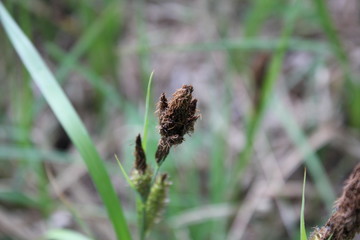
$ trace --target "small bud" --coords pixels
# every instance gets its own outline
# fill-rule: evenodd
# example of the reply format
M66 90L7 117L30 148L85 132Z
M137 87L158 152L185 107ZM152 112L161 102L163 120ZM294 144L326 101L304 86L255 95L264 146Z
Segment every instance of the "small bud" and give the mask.
M152 178L152 174L153 175L151 170L147 168L146 159L145 153L142 147L142 144L140 135L138 135L136 139L135 152L134 151L135 159L134 169L131 174L131 180L135 188L140 195L142 199L146 199L149 195Z
M135 169L137 170L141 173L145 173L145 172L147 168L146 160L146 156L144 151L142 147L142 143L140 134L139 134L136 139L135 152L134 151L135 159Z
M156 181L152 187L146 203L146 228L147 230L151 228L153 224L160 220L160 218L161 214L164 209L167 202L167 192L170 185L170 183L167 179L167 174L163 174L157 178Z

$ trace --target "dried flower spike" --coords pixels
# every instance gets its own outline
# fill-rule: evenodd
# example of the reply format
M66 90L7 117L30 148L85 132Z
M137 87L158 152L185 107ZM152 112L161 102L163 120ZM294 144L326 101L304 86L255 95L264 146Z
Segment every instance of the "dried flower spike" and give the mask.
M146 173L145 172L147 168L146 160L146 156L144 151L142 147L142 143L140 134L139 134L136 139L135 152L134 151L135 159L135 169L142 173Z
M145 153L142 147L142 144L140 135L138 135L136 139L136 143L134 155L135 155L135 166L133 172L132 170L131 178L133 185L140 195L142 199L147 199L148 195L149 195L152 178L152 174L153 175L151 170L147 168L146 159Z
M159 165L163 162L169 153L171 147L175 145L181 144L184 140L184 135L192 133L194 131L194 127L195 121L199 118L196 107L197 105L197 99L193 99L192 94L194 88L190 85L183 85L182 88L178 89L173 95L172 99L168 102L167 98L166 98L164 92L161 96L159 101L157 105L157 111L159 118L159 129L161 137L158 146L155 156L156 160Z
M344 188L342 196L336 201L335 207L335 211L325 225L321 229L316 229L310 240L328 240L331 236L331 240L349 240L353 239L356 234L360 232L360 163L355 168L352 173L348 179L346 184Z

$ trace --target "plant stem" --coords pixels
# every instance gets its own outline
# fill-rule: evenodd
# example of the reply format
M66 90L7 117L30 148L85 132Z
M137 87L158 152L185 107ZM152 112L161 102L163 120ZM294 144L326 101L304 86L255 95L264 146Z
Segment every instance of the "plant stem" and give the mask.
M159 169L160 171L161 163L159 166L158 164L155 171L155 175L154 173L152 181L151 186L153 186L156 180L158 173L159 175Z
M146 97L145 111L143 135L143 139L142 146L144 150L144 152L146 152L147 140L148 131L149 121L149 110L150 102L151 88L152 80L154 72L155 71L152 71L149 78Z

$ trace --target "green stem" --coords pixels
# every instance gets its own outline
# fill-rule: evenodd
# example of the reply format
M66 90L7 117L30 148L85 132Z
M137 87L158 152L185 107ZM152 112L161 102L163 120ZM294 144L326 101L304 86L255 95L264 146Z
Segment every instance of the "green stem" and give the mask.
M142 209L143 207L142 212L142 223L140 236L140 240L145 240L146 230L146 201L142 201L143 204Z
M159 165L157 165L155 172L155 174L153 176L152 183L151 184L151 188L153 186L156 180L157 176L158 175L160 170L161 164Z
M147 140L148 131L149 121L149 112L150 102L151 88L152 80L154 72L155 71L151 72L148 83L146 98L145 111L144 123L143 136L142 146L144 150L144 152L146 152Z

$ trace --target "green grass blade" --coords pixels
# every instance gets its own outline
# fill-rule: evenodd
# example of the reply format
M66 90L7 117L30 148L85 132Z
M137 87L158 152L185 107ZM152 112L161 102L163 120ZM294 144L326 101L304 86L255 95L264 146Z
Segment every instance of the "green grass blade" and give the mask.
M305 225L304 215L305 205L305 194L306 176L306 170L305 168L304 175L303 183L302 198L301 210L300 225L300 240L307 240L306 230Z
M106 99L117 107L120 108L131 104L124 99L123 99L119 92L109 82L103 81L102 77L87 66L82 63L78 63L76 67L75 72L80 75L91 84L91 86L103 95L104 95ZM67 53L63 51L60 47L52 43L48 43L46 47L47 53L53 58L57 60L59 64L62 62L62 59L66 58Z
M84 160L87 166L92 179L104 203L118 239L124 240L131 239L130 233L118 198L112 185L104 163L96 149L85 128L70 102L52 74L41 58L39 54L32 44L8 13L0 1L0 18L3 26L13 45L27 69L39 88L59 121L62 125Z
M39 203L40 202L33 198L28 196L22 192L14 190L12 190L0 189L0 202L3 203L8 203L17 207L22 207L39 208L41 207Z
M266 19L273 11L274 5L279 3L277 1L269 0L253 0L251 2L252 6L245 19L243 29L243 35L242 39L247 39L255 37L263 25L263 24ZM236 70L241 71L246 70L245 66L248 66L249 53L248 51L244 51L244 49L236 49L230 52L231 60Z
M321 0L313 0L314 3L316 11L324 30L331 44L330 46L331 46L341 64L345 64L346 65L342 67L348 68L347 61L348 61L347 56L345 52L337 35L336 31L332 22L330 14L327 9L326 4L327 1Z
M253 38L241 39L237 38L233 39L224 39L214 42L206 42L199 44L158 45L150 46L150 51L165 52L192 52L197 51L202 52L228 50L235 50L237 49L253 51L256 50L260 50L275 51L278 47L282 39L273 38L269 38L263 39L259 37L254 37ZM295 37L291 37L288 41L288 50L304 51L322 55L330 53L330 47L327 43L318 41L304 39ZM129 54L133 54L139 51L141 51L142 47L141 45L137 45L132 48L124 49L124 53Z
M250 38L256 36L256 35L261 28L262 25L266 19L270 14L272 9L275 4L280 4L275 1L269 0L255 0L250 3L254 5L253 6L247 17L245 21L244 34L245 38Z
M60 229L53 229L55 230L51 230L46 233L44 238L47 240L91 240L91 239L81 234L70 230Z
M93 23L89 24L89 27L71 50L70 54L69 54L64 58L62 63L56 72L57 79L61 82L67 77L70 71L76 67L78 59L83 55L86 51L98 38L102 36L104 30L109 23L118 19L121 12L120 11L119 2L115 1L108 4L104 10L102 11L100 15Z
M145 3L147 2L143 0L136 0L135 2L134 0L135 12L135 20L137 32L136 33L138 41L141 47L137 53L139 60L140 76L143 87L144 89L146 86L146 82L148 77L148 73L150 70L150 56L149 41L147 33L145 14L144 10L146 7Z
M86 52L92 45L96 41L103 36L103 32L107 25L112 22L117 21L121 12L119 6L119 2L115 1L107 4L107 5L96 20L94 20L84 32L81 37L71 49L64 57L58 67L55 73L56 78L58 82L63 83L67 78L67 77L72 70L77 69L79 60ZM38 113L44 106L44 101L40 101L39 105L36 110Z
M136 191L136 189L130 178L126 172L126 171L118 158L116 154L115 157L119 166L120 169L122 173L123 174L125 179L132 189Z
M240 156L239 160L234 168L235 172L233 176L239 176L244 168L246 167L250 160L252 152L253 143L256 137L257 132L260 126L268 105L269 100L273 92L273 89L277 79L282 66L282 61L286 50L288 45L288 41L290 37L296 17L297 9L297 4L290 4L288 14L286 17L285 26L282 32L281 39L277 49L274 55L271 60L269 68L265 77L263 88L261 90L260 102L257 108L250 117L247 128L246 137L246 144L244 149ZM231 181L235 181L238 179L235 178Z
M0 162L5 161L9 161L15 159L25 159L29 162L45 162L43 161L51 162L66 163L70 163L74 161L69 155L62 152L45 150L28 147L20 147L15 145L5 144L0 145ZM21 161L23 160L18 160Z
M150 104L151 92L151 88L154 71L150 73L150 75L147 88L146 101L145 113L144 122L143 134L142 141L144 152L146 152L147 141L149 122L149 112Z
M349 61L348 57L344 48L342 45L334 26L331 16L328 10L326 5L327 1L321 0L313 0L315 8L321 24L326 35L330 42L330 46L341 66L343 71L345 80L345 84L344 89L346 90L345 99L345 106L347 111L349 115L349 121L351 125L359 129L360 129L360 109L357 104L360 100L360 86L358 83L359 81L351 73Z
M289 113L283 103L279 98L275 98L274 105L274 111L277 115L282 123L285 129L289 136L304 156L306 165L312 177L314 178L315 186L327 208L331 210L335 198L335 194L331 186L330 181L322 164L319 158L310 145L307 140L305 135L302 131L293 117L291 113Z

